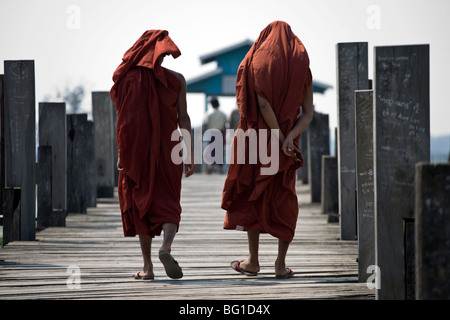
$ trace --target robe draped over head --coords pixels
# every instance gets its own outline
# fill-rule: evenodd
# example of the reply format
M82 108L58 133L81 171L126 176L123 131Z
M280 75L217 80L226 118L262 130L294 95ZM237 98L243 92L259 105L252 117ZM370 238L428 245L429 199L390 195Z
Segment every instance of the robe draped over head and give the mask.
M275 21L268 25L261 33L242 61L238 69L236 88L236 97L241 118L238 127L244 131L255 129L260 140L258 129L265 129L270 132L259 110L257 99L257 94L268 100L275 114L282 132L287 135L293 127L300 112L306 90L312 81L312 76L309 66L309 57L303 44L293 32L288 24L282 21ZM235 149L234 156L230 164L222 195L222 206L227 212L224 224L224 229L250 230L254 229L269 233L281 240L292 241L295 230L298 213L298 203L295 187L295 170L303 165L303 160L299 154L300 161L296 162L282 152L280 142L278 172L273 175L262 175L260 170L263 165L258 160L258 164L251 164L247 161L243 164L237 164L237 153L245 151ZM250 150L248 140L245 145L246 158ZM267 150L270 150L271 141L267 138L268 144ZM298 136L293 142L298 146ZM232 149L236 147L236 135Z
M116 106L117 117L117 137L120 164L124 170L119 173L118 192L125 237L140 234L160 235L162 224L168 222L179 224L181 211L180 200L181 182L183 166L174 164L171 158L171 151L177 142L171 140L171 133L178 128L177 113L177 104L180 87L180 80L173 72L162 67L157 61L161 55L171 55L175 58L181 54L178 48L165 30L147 30L123 56L123 60L114 73L113 78L114 84L110 92L111 97Z

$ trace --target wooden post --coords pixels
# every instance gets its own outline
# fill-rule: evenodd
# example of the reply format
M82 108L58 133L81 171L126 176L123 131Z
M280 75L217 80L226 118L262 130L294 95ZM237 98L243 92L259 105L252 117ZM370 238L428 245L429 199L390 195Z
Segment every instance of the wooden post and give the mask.
M92 102L95 138L95 153L96 163L97 185L97 197L111 198L114 197L114 170L115 166L114 159L114 146L113 119L114 105L110 97L109 92L92 92Z
M113 120L113 135L112 133L113 148L114 164L113 162L114 174L114 186L118 186L119 175L119 171L116 165L118 160L118 146L116 133L117 131L117 113L115 109L115 105L112 101L113 112L112 110Z
M52 158L51 162L51 185L52 189L51 194L51 201L52 209L50 214L53 216L47 221L51 224L43 226L64 226L67 213L67 176L66 171L67 167L66 114L66 103L52 103L46 102L44 103L39 103L39 146L51 146L51 154ZM45 161L49 161L44 156ZM40 177L44 179L45 175ZM45 184L42 180L40 183Z
M95 157L95 144L94 139L95 135L94 130L94 125L93 121L88 120L86 126L86 158L87 174L88 178L86 186L86 191L87 207L97 207L97 181Z
M322 155L322 182L321 189L322 187L321 207L322 213L335 216L338 212L338 188L337 165L337 158L333 156L327 155ZM328 221L330 222L334 221L333 217Z
M22 240L21 233L21 208L20 204L21 200L21 192L20 188L4 188L2 191L3 195L2 196L3 200L2 204L3 220L3 246L10 242L15 241Z
M374 144L373 139L373 90L357 90L355 93L355 113L356 167L357 204L358 238L358 276L359 282L366 282L371 273L367 272L368 267L375 264L375 239L374 230L375 226L374 215L374 197L373 148Z
M67 169L68 210L68 212L77 213L87 213L88 202L86 190L89 179L87 168L87 162L88 152L87 145L88 141L87 114L67 114L67 158L68 162Z
M3 203L3 192L5 181L5 162L4 155L5 157L4 142L4 129L5 125L3 124L4 120L4 89L3 91L4 85L3 86L4 80L4 76L0 74L0 203Z
M38 155L37 178L37 197L38 201L37 222L37 230L41 230L50 226L61 226L55 218L53 213L52 194L53 196L52 187L52 146L46 145L38 146ZM64 216L63 223L65 220Z
M30 60L23 60L19 61L4 61L4 123L5 170L5 187L21 187L20 211L21 217L21 225L20 240L30 241L35 240L36 200L36 184L35 180L36 154L35 108L35 88L34 61Z
M429 91L429 45L411 45L404 46L374 47L374 69L375 73L374 84L374 182L375 194L374 198L375 218L375 262L381 273L380 289L376 291L376 299L405 299L405 252L404 223L405 219L413 219L414 205L414 183L415 163L430 160L430 114Z
M415 223L414 219L404 219L404 238L405 272L405 300L415 300L415 245Z
M95 151L93 126L93 122L87 119L87 114L67 114L67 155L68 163L67 167L68 195L68 212L81 213L86 213L88 207L96 207L97 187L95 165Z
M416 298L419 300L450 300L450 196L450 163L432 164L424 162L416 164L415 169L415 245L416 254L415 256L416 266Z
M355 195L356 185L355 170L356 166L355 145L355 117L354 90L368 89L368 42L359 42L357 43L338 43L336 47L337 55L337 81L338 107L337 111L338 121L338 170L339 192L339 208L341 232L341 240L357 240L357 232L356 197Z
M314 112L313 119L308 128L308 164L309 162L308 173L311 190L311 202L321 202L321 184L322 180L321 176L322 172L321 165L322 167L322 155L329 155L330 151L329 140L329 118L328 114L318 113L320 112Z
M303 161L303 167L299 168L298 171L297 175L299 179L303 184L307 184L309 183L308 178L308 169L309 165L308 160L308 136L309 128L307 128L302 134L300 138L299 145L300 150L301 150Z

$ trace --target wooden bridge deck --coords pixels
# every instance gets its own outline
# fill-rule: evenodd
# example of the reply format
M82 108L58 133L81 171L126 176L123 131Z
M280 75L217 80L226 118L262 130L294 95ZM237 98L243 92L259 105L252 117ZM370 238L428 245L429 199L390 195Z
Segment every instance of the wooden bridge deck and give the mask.
M300 213L295 237L289 249L287 263L295 272L295 277L286 281L274 278L273 267L277 251L277 240L268 235L261 235L260 246L261 271L257 277L248 277L237 273L229 267L230 260L245 258L248 252L246 233L221 229L225 212L219 208L224 176L198 174L183 180L182 199L182 222L171 251L183 269L184 277L177 281L167 277L156 255L162 238L155 238L152 248L155 277L153 281L134 280L130 275L142 269L142 261L138 238L123 238L118 199L99 199L97 208L89 208L87 214L70 214L67 218L66 227L54 227L38 232L34 242L13 242L0 249L0 299L209 299L374 299L374 292L368 289L365 283L357 283L357 243L353 241L339 241L339 227L337 223L327 223L327 217L320 213L320 205L310 203L308 185L297 184L300 206ZM79 289L70 280L75 276L72 272L77 271L79 267L80 277Z

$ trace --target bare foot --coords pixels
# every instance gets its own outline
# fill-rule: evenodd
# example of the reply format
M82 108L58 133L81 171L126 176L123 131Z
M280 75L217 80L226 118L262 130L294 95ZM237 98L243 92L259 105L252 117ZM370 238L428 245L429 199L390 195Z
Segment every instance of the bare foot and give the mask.
M285 263L280 263L276 262L275 265L275 276L278 278L289 278L293 276L294 274L291 268L286 268Z
M143 270L133 275L134 278L137 279L150 280L154 279L153 266L154 265L150 262L151 263L144 263L144 265Z
M247 271L248 272L256 272L256 273L260 271L260 268L259 263L252 263L248 260L250 259L247 259L239 263L239 267L243 270Z

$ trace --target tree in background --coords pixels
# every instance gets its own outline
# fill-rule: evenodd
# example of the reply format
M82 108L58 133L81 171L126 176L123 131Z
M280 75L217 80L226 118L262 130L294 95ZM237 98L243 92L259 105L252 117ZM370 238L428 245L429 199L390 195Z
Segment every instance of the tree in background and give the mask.
M73 113L77 113L80 111L83 100L84 99L86 90L84 84L78 84L74 86L66 84L64 89L57 88L54 95L46 95L43 100L46 102L62 101L66 103L67 112L68 114Z

